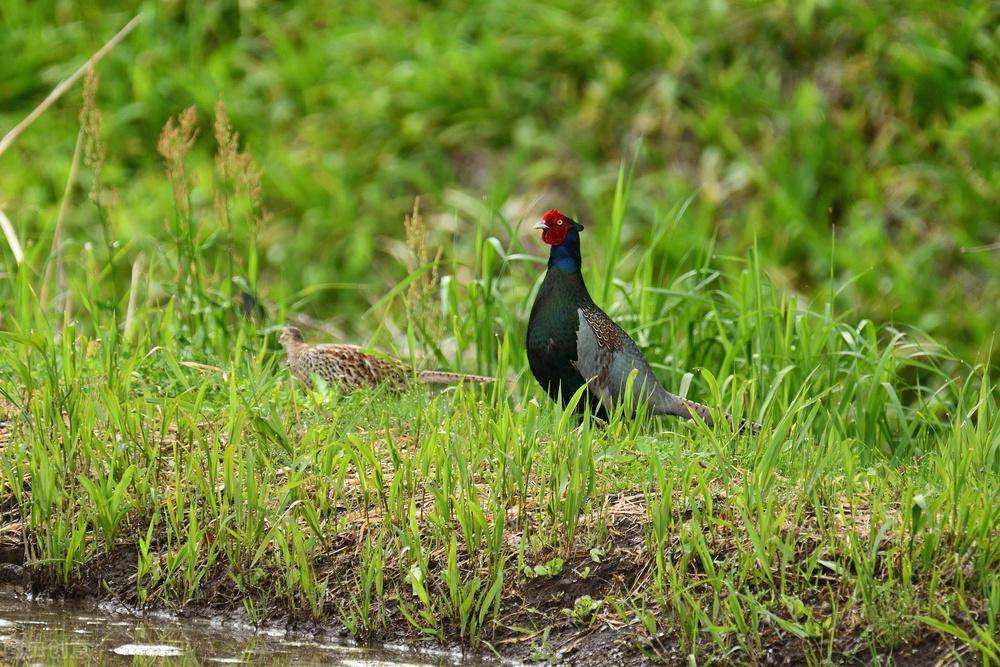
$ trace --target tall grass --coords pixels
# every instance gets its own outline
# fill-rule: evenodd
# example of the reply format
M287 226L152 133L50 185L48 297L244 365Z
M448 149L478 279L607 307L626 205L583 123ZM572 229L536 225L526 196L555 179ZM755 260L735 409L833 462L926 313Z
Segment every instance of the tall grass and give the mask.
M309 11L244 9L232 20L183 20L164 4L134 36L153 64L126 75L111 55L100 86L90 78L83 117L81 183L74 182L75 114L49 112L34 131L66 129L66 155L19 139L25 169L3 169L25 244L22 262L0 252L0 535L24 545L37 586L53 591L97 590L139 607L240 607L253 622L278 614L341 623L360 639L379 638L394 623L425 636L483 646L520 633L548 656L552 633L604 623L653 656L762 662L776 646L812 663L893 650L934 633L966 661L1000 662L1000 414L994 360L984 353L968 364L918 330L936 331L966 352L986 350L995 319L993 255L979 251L942 258L962 278L921 286L946 249L988 243L989 178L995 80L974 63L990 56L987 5L913 9L907 21L861 3L803 9L734 7L737 20L683 5L679 15L599 3L582 13L550 7L527 28L515 8L455 14L403 4L399 21L358 9L354 20L307 30ZM583 420L554 406L529 377L523 346L527 315L546 261L523 224L533 206L520 192L563 187L582 215L586 278L603 306L638 340L666 387L765 426L755 437L676 421ZM273 330L287 319L314 325L310 336L367 339L419 363L496 374L495 385L409 393L305 391L285 371ZM235 113L178 64L180 49L239 91ZM476 165L474 146L489 145L490 183L454 188L456 164ZM232 81L234 61L258 72L240 86L262 86L279 97L266 109ZM13 100L31 96L38 84L21 66L0 84ZM634 163L621 166L620 130L634 126L647 136ZM539 148L539 118L571 149L572 160ZM410 51L406 36L417 23L435 46ZM366 68L326 67L368 52L383 47ZM7 38L22 44L39 26L20 19ZM80 41L81 22L69 21L48 30ZM15 0L0 12L30 19L35 9ZM22 62L41 64L53 57L28 44ZM944 233L924 229L921 216L942 220ZM226 29L248 38L212 46ZM801 68L780 55L786 49L804 53ZM904 168L918 156L934 169ZM45 288L52 260L58 289ZM419 210L409 194L428 192Z
M927 348L902 331L839 316L828 303L804 303L773 286L754 250L745 259L693 252L681 267L660 262L659 248L690 215L685 203L663 218L647 245L622 252L630 269L606 278L607 306L640 341L668 387L765 424L757 437L672 421L594 423L553 406L531 381L522 349L527 309L542 266L517 234L502 242L495 217L475 222L476 254L468 266L443 249L440 313L422 311L419 327L406 300L413 278L390 292L371 313L394 345L435 350L428 357L496 372L497 384L429 393L302 391L283 369L270 324L248 316L225 298L237 282L252 288L259 211L252 202L237 210L232 184L220 166L213 197L199 195L186 164L198 123L189 111L167 126L161 146L173 191L171 242L124 286L90 244L65 243L66 279L75 314L60 330L56 295L40 301L35 290L45 260L36 251L18 266L7 258L0 354L0 390L9 434L0 450L0 475L5 505L15 508L35 579L54 589L74 590L81 581L104 580L104 590L140 606L239 605L253 621L282 610L304 618L338 620L360 638L377 637L393 617L427 636L481 645L514 626L604 622L631 628L630 639L654 653L676 644L695 661L725 656L761 661L768 646L794 639L811 663L831 658L848 639L873 652L901 645L932 632L947 636L969 660L998 661L997 620L1000 609L1000 417L997 388L986 365L966 366L939 348ZM591 592L525 613L517 601L538 587L567 577ZM630 203L621 176L610 235L622 235ZM618 560L617 583L594 583L588 572L609 557ZM136 577L117 578L100 567L126 553ZM106 249L129 265L139 252L110 239ZM584 232L585 252L605 237L599 220ZM220 153L236 154L236 138L222 131ZM416 277L433 264L426 252L411 269Z

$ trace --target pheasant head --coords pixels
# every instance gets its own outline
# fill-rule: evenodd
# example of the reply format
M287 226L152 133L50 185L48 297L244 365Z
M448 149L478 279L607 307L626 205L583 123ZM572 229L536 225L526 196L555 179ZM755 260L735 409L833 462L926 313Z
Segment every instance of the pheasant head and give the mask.
M549 266L568 272L578 272L582 265L580 245L580 232L584 229L583 225L554 209L546 212L542 219L533 227L542 231L542 241L552 247L550 253Z
M290 352L291 350L299 345L304 344L304 338L301 331L297 327L287 326L282 329L279 339L280 344L285 348L286 352Z
M542 219L533 227L542 231L542 241L552 246L560 246L573 236L579 242L578 232L584 229L582 225L566 216L557 210L553 209L546 212Z

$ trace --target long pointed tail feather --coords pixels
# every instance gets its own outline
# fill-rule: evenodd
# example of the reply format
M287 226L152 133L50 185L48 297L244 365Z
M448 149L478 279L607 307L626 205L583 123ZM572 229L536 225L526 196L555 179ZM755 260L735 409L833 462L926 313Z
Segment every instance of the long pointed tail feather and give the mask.
M712 417L710 409L705 405L680 397L675 397L676 401L673 402L665 409L661 411L665 414L669 414L682 417L692 418L696 415L702 419L710 427L714 426L714 421ZM750 432L751 433L756 433L761 429L760 425L744 419L740 423L738 429L740 433ZM724 413L724 417L732 425L732 418L728 413Z
M426 370L417 372L417 381L426 384L457 384L465 382L485 384L494 382L494 378L486 376L474 375L451 372L432 370Z

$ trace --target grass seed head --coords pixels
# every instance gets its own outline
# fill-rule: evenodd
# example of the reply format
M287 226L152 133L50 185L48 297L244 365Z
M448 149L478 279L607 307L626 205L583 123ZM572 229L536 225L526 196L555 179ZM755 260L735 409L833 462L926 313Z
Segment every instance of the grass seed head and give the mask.
M239 134L233 130L232 124L226 110L225 103L220 99L217 103L215 109L214 134L218 146L215 161L218 172L227 187L233 182L233 178L240 168L239 143Z
M441 250L439 249L430 268L410 284L406 303L407 315L420 321L429 334L435 337L440 335L440 319L433 316L431 297L438 282L438 262L441 256ZM425 220L420 211L420 197L414 199L412 213L404 217L404 227L408 252L407 267L411 274L431 262L428 241L429 231Z
M99 77L93 65L85 75L83 95L83 103L79 117L84 136L84 163L94 173L94 185L90 194L91 198L96 202L99 198L102 172L106 157L106 148L100 138L102 119L101 113L97 105L97 93L99 85Z
M167 174L173 189L178 210L186 217L189 215L188 200L190 193L194 186L194 176L186 174L185 160L198 135L196 107L192 106L179 113L176 121L169 117L161 133L158 144L158 151L167 163Z

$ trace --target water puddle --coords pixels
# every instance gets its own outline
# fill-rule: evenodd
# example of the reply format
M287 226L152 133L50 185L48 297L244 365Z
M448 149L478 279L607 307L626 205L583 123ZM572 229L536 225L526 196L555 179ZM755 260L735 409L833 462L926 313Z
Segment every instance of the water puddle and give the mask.
M140 617L118 613L87 603L73 602L29 601L12 593L0 592L0 664L50 665L55 664L146 665L159 664L182 665L337 665L345 667L392 667L485 664L479 661L469 661L444 653L419 653L357 647L318 638L305 638L274 631L255 632L250 628L207 621L180 620L167 616Z

